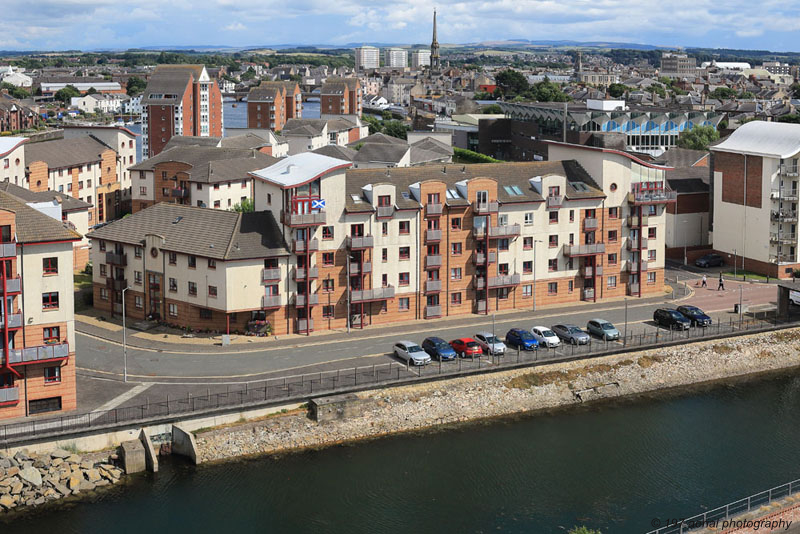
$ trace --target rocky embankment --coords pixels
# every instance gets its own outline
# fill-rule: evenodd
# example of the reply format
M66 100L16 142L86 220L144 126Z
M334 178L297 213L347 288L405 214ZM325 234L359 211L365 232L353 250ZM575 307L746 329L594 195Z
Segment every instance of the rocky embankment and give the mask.
M23 507L31 507L114 484L120 481L123 472L111 463L103 461L99 462L58 448L50 453L30 454L22 450L11 456L0 453L0 508L5 511Z
M563 363L366 392L358 395L368 403L363 415L352 419L320 423L310 420L305 412L298 412L199 433L196 437L199 462L216 461L245 455L266 454L296 449L323 446L395 433L413 431L439 425L574 405L599 399L620 397L785 369L800 366L800 329L795 329L630 353L577 362Z

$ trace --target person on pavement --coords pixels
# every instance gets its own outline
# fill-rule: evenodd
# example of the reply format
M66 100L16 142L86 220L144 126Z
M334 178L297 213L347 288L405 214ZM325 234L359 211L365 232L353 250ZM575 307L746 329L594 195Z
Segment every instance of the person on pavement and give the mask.
M707 276L704 274L702 278L702 282L701 287L703 288L707 288Z
M724 290L724 282L723 277L721 272L719 275L718 291L720 290Z

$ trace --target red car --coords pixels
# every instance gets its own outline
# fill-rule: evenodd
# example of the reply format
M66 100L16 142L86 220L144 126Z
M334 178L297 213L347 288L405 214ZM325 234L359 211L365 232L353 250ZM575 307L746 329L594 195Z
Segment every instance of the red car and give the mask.
M473 338L460 338L450 342L451 346L460 357L477 356L482 356L482 350L479 344Z

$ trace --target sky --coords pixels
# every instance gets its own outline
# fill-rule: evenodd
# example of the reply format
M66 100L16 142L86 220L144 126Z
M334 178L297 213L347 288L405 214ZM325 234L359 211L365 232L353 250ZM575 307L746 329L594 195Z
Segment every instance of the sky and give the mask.
M401 44L430 43L433 4L427 0L278 0L137 0L128 3L115 0L0 0L0 50L124 49L149 46L267 46L273 44L339 44L376 42ZM800 0L746 0L468 0L464 1L436 0L440 43L468 43L513 39L629 42L673 47L690 46L788 51L800 51Z

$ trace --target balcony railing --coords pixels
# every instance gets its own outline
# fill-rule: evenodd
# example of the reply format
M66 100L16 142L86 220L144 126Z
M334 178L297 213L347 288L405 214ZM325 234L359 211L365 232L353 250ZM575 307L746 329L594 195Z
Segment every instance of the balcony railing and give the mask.
M628 295L639 295L640 293L640 286L638 282L634 283L629 283L628 286L628 292L627 290Z
M309 269L298 267L295 270L295 280L318 279L318 267L313 267Z
M440 317L442 314L440 305L433 306L429 305L425 307L425 318Z
M628 251L635 250L646 250L648 247L648 238L641 238L641 242L636 237L632 237L628 239L626 247Z
M16 386L12 387L0 388L0 403L6 403L17 402L19 399L19 388Z
M584 219L584 229L588 230L592 230L597 229L598 225L598 222L596 218L592 218L588 217Z
M627 271L630 273L636 273L640 272L640 262L636 260L628 260L627 265Z
M798 177L798 165L779 165L779 173L784 176L791 177Z
M378 219L388 218L392 218L395 210L394 206L378 206L376 215Z
M549 208L556 208L554 209L560 208L563 204L564 196L560 195L551 195L546 197L546 207Z
M297 333L309 332L313 331L314 323L313 319L297 319Z
M476 252L473 256L473 260L475 264L481 265L486 263L487 258L485 253L480 252ZM490 251L488 255L488 263L495 263L497 259L497 253L494 251Z
M16 243L0 243L0 258L12 258L16 257Z
M395 295L395 288L392 286L366 290L355 290L351 291L351 302L356 303L392 299Z
M796 201L798 198L798 189L784 188L771 189L771 199L778 201Z
M649 217L648 215L644 215L640 217L638 216L628 216L627 221L628 226L632 228L639 228L648 225Z
M520 236L521 232L521 226L518 224L511 225L489 226L489 234L490 238L500 238Z
M797 235L792 233L780 233L772 232L770 235L770 241L774 243L789 243L794 244L797 240Z
M318 294L304 295L299 294L295 296L295 303L296 307L304 307L308 304L309 305L318 305Z
M127 288L128 284L126 279L119 279L109 278L105 281L108 288L114 291L121 291Z
M127 266L127 255L123 253L107 252L106 255L106 263L121 266Z
M574 245L564 244L564 255L570 257L593 255L601 254L605 253L605 243L593 243L595 244Z
M191 195L189 189L179 188L173 188L171 191L171 196L174 198L187 198Z
M497 213L499 210L499 202L473 202L472 206L475 213L481 215L493 213Z
M279 268L263 268L262 271L262 282L275 281L279 281L281 277L280 270Z
M347 236L346 240L347 248L353 250L372 248L374 245L374 237L370 235L365 236Z
M295 253L304 253L317 251L319 248L319 242L317 239L313 239L309 241L302 241L298 240L294 241L294 249Z
M281 295L262 295L261 303L261 307L265 309L274 308L278 308L282 306L281 299Z
M441 267L442 263L442 255L427 255L425 259L425 265L426 269L429 268L434 268Z
M654 189L652 190L640 190L629 193L628 200L630 203L637 204L651 204L676 202L677 198L677 192L665 189Z
M363 262L363 265L358 262L350 262L350 275L367 274L372 272L372 266L371 262Z
M583 276L587 278L595 276L601 276L603 273L603 266L585 266L582 268Z
M647 260L643 260L639 263L641 263L641 270L644 272L648 271L649 267L649 263Z
M594 300L595 296L595 289L593 288L584 288L582 291L582 300Z
M425 231L425 243L431 243L440 242L442 237L442 231L439 229L429 229Z
M437 217L442 215L443 209L443 204L439 203L428 203L425 209L425 213L427 217Z
M21 290L21 279L18 277L14 278L6 278L6 286L5 291L8 293L19 293ZM0 292L3 292L2 284L0 281Z
M425 280L425 292L427 293L436 292L440 292L442 289L442 280Z
M786 210L780 210L776 211L771 211L771 218L773 221L786 222L797 222L798 215L796 211Z
M67 343L59 343L61 344L44 345L31 347L27 347L20 349L9 349L9 363L13 365L19 365L35 363L42 361L61 359L66 359L69 355L69 347Z
M795 257L788 254L774 254L770 256L770 263L795 263Z
M489 277L489 288L495 288L515 286L520 284L521 278L521 274L514 274L510 275L504 275L492 277Z
M326 220L326 214L323 210L318 212L300 214L284 212L283 220L284 224L294 227L307 226L313 226L325 224Z
M487 301L485 300L479 300L477 303L476 310L477 308L477 313L482 313L486 312L487 308Z

